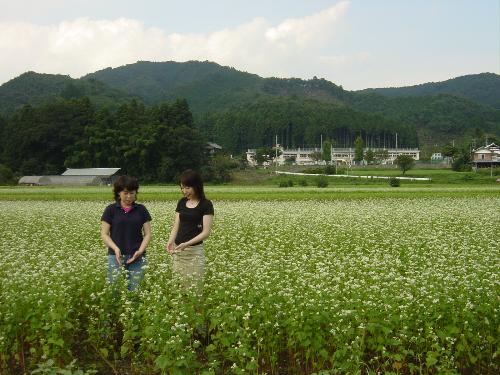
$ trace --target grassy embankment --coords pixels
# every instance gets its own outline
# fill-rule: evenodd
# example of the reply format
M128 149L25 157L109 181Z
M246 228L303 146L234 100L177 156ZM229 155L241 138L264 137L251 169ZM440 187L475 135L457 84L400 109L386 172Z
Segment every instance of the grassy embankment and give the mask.
M428 197L496 195L500 194L500 184L496 183L498 169L491 178L489 170L474 172L455 172L449 169L415 169L406 172L405 177L430 177L432 181L411 181L403 180L400 187L390 187L387 180L381 179L350 178L342 177L327 177L329 187L321 188L316 187L317 176L304 176L276 175L272 169L249 169L235 172L232 183L225 185L206 185L207 196L212 200L302 200L306 199L329 200L369 198ZM0 188L0 200L38 200L49 201L53 200L84 201L112 201L111 187L67 187L53 186L37 187L5 186ZM175 185L142 185L139 194L140 201L164 201L177 200L180 196L179 188ZM403 176L397 168L353 168L348 174L360 176ZM281 171L304 172L305 167L296 167L280 168ZM277 187L282 180L291 180L294 186L285 188Z

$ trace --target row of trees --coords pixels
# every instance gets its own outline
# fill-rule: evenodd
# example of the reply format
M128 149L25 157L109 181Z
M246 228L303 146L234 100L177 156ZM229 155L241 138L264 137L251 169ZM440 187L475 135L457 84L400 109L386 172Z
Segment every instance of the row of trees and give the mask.
M106 109L96 110L87 98L62 100L36 107L26 106L15 112L12 116L0 120L1 144L0 162L19 175L59 174L69 167L121 167L123 172L138 176L147 181L171 181L185 168L200 168L208 163L206 140L194 125L192 115L185 99L148 108L140 102L133 100L120 106L114 113Z
M271 147L275 144L275 139L278 135L278 142L286 148L311 147L319 144L321 136L332 141L335 147L352 147L357 136L361 137L369 147L394 147L397 132L399 145L405 147L418 147L418 137L415 129L399 121L389 120L383 117L359 112L345 106L311 100L307 100L290 97L280 98L266 97L233 108L221 113L209 113L199 117L196 121L200 129L209 138L222 145L231 153L237 153L245 152L248 148Z

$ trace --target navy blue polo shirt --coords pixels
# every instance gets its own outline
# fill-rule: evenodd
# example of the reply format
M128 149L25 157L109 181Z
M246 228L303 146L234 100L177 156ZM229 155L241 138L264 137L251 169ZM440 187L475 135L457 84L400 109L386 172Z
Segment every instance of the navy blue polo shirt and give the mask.
M133 203L131 210L127 213L122 209L121 204L118 202L107 206L100 220L110 224L110 236L113 241L120 249L123 255L133 255L139 248L143 239L143 234L142 230L144 223L151 221L152 219L147 209L141 204ZM108 248L108 255L114 255L114 251L110 248Z

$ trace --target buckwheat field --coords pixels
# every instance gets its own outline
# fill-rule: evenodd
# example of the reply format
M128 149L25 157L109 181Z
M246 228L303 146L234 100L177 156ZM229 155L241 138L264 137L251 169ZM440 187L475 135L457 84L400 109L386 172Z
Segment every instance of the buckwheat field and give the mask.
M0 373L76 373L266 374L412 374L499 373L500 197L493 195L474 197L419 197L340 200L252 201L215 201L215 230L205 244L207 263L203 297L179 288L171 269L171 258L164 249L177 202L143 202L153 217L153 239L147 251L147 273L138 293L131 293L121 284L116 291L106 282L107 254L99 235L100 216L107 202L49 201L1 202L0 267Z

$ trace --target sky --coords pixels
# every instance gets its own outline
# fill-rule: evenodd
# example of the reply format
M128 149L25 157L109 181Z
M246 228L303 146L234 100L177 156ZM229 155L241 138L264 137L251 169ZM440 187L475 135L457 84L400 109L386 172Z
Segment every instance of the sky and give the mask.
M27 71L70 75L74 79L107 67L116 67L141 61L172 61L207 60L266 77L324 78L350 91L372 87L398 87L445 80L459 76L484 72L500 73L500 0L210 0L0 0L0 85Z

